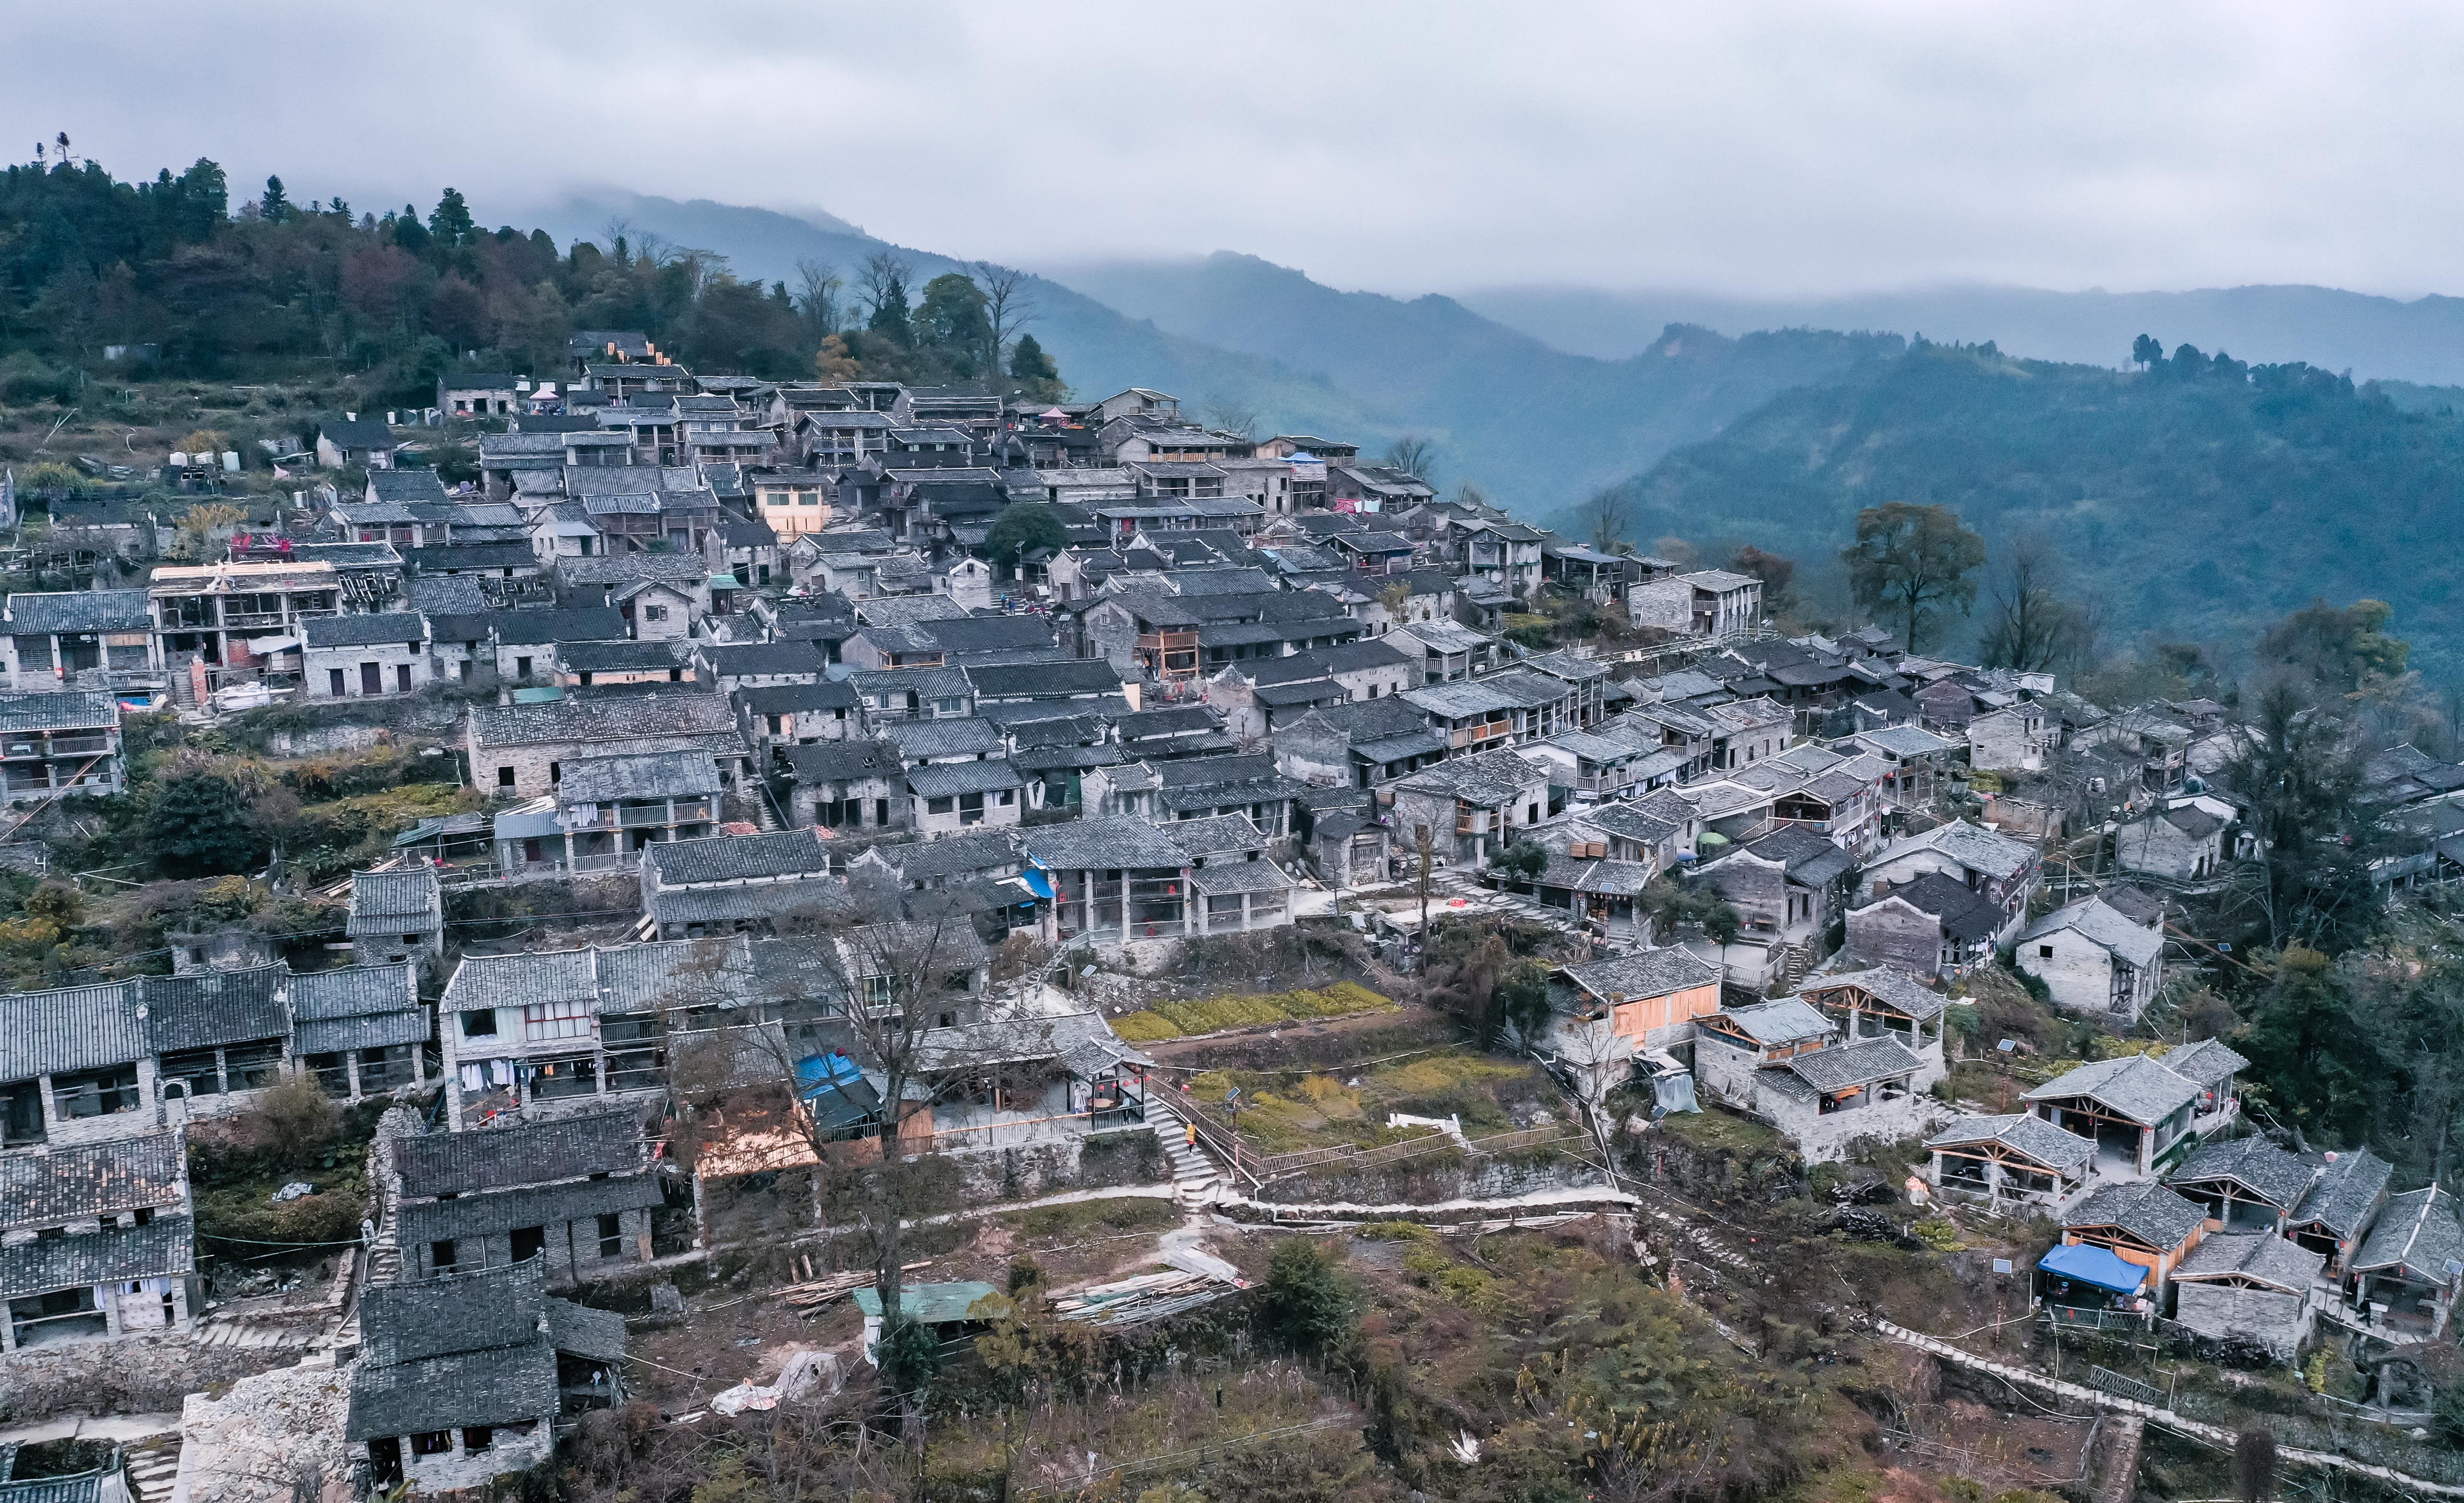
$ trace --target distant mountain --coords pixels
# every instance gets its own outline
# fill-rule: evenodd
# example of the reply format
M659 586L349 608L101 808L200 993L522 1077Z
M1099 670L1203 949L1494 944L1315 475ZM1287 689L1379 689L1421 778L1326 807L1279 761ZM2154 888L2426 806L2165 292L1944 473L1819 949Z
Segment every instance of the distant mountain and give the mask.
M1749 540L1825 570L1851 537L1858 509L1896 499L1949 505L1982 534L1996 556L2020 529L2042 530L2061 545L2072 575L2068 594L2102 604L2114 637L2247 643L2257 625L2320 597L2336 603L2374 597L2396 607L2395 630L2415 643L2417 664L2436 677L2464 671L2464 420L2448 411L2404 411L2382 395L2308 367L2255 372L2256 379L2124 373L1925 345L1831 385L1785 392L1706 442L1675 451L1632 483L1630 535Z
M2363 380L2377 378L2440 384L2464 383L2464 297L2428 296L2410 302L2313 286L2247 286L2176 293L2062 293L2009 287L1946 287L1817 299L1743 299L1668 291L1618 292L1581 288L1507 287L1460 294L1458 301L1472 311L1564 351L1605 359L1623 359L1648 347L1669 322L1693 323L1729 334L1789 327L1889 331L1943 342L1995 342L2004 353L2068 362L2123 366L2138 334L2152 334L2170 350L2183 342L2254 362L2303 361Z
M1029 329L1053 356L1065 379L1082 397L1100 398L1133 385L1158 387L1181 397L1195 409L1216 404L1254 411L1269 431L1310 431L1349 437L1375 447L1417 425L1318 376L1302 374L1269 359L1213 347L1121 314L1060 283L1035 278L1032 287L1036 316ZM561 239L603 239L611 225L625 224L636 237L647 231L675 245L726 254L738 277L795 284L798 262L818 260L851 284L868 257L885 250L898 254L916 268L914 293L933 275L966 267L951 256L892 245L825 213L803 218L767 209L700 201L686 202L615 191L578 192L535 211L534 220Z
M1863 362L1899 353L1901 339L1798 331L1728 338L1700 328L1664 328L1639 353L1617 361L1569 355L1437 294L1405 301L1370 293L1341 293L1255 256L1220 252L1192 260L1076 266L1053 270L1054 277L1130 316L1147 318L1170 333L1314 373L1405 422L1439 447L1441 485L1467 477L1505 504L1530 513L1553 510L1647 466L1676 446L1699 440L1788 386L1837 380Z

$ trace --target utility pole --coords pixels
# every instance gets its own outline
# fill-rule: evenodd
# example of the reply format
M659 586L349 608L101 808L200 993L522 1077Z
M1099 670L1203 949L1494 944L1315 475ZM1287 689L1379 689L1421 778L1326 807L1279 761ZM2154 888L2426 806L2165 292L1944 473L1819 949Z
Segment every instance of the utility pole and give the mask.
M1424 822L1417 827L1417 879L1416 885L1419 908L1419 922L1418 933L1421 956L1415 966L1415 973L1419 974L1424 962L1429 942L1429 904L1432 863L1430 829Z

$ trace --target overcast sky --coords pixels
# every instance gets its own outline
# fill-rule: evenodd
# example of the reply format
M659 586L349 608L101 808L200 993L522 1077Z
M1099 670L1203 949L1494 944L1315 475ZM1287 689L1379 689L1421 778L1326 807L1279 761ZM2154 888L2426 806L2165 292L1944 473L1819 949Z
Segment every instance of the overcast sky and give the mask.
M15 13L0 107L24 154L57 130L125 177L211 155L241 190L278 171L297 200L341 193L361 208L432 200L451 183L492 225L583 185L835 213L907 246L1026 264L1244 250L1339 286L1402 293L1539 281L1778 294L1860 291L1956 280L2140 290L2300 280L2406 295L2462 291L2456 163L2464 161L2464 7L2423 4L1622 4L1253 3L1236 7L730 3L437 7L103 2Z

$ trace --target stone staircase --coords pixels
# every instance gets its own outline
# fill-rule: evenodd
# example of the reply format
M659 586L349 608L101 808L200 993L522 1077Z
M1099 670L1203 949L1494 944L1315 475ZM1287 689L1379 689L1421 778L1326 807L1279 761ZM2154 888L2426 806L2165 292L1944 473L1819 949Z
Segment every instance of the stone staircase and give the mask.
M127 1476L135 1503L168 1503L177 1474L182 1444L181 1432L176 1430L130 1443L123 1452Z
M1169 1104L1154 1097L1149 1098L1148 1122L1163 1148L1174 1179L1176 1203L1186 1210L1211 1203L1222 1179L1217 1167L1203 1150L1188 1145L1185 1123L1176 1115Z

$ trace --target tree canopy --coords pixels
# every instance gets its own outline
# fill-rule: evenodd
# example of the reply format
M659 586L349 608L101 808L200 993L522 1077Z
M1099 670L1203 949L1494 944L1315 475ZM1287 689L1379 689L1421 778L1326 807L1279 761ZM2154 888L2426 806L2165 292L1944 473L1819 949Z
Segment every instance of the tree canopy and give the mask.
M1978 593L1974 576L1987 560L1983 538L1962 526L1959 516L1946 507L1895 501L1859 512L1855 543L1842 552L1858 604L1892 622L1912 653L1939 640L1947 613L1968 614Z

